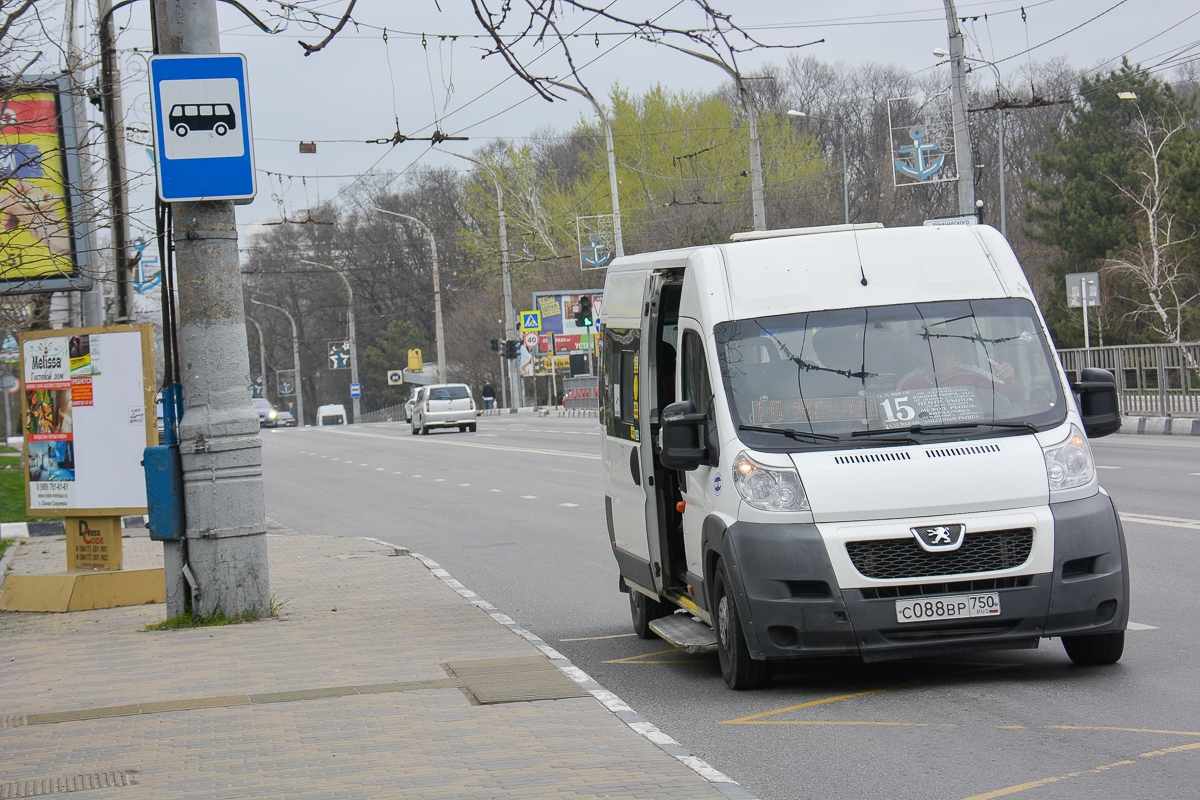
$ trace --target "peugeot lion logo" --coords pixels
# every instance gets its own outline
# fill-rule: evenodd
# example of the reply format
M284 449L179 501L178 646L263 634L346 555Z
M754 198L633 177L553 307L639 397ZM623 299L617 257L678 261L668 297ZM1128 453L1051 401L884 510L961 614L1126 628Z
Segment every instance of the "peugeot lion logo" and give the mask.
M919 545L928 552L940 552L957 550L962 544L964 538L965 526L960 524L917 527L911 529Z

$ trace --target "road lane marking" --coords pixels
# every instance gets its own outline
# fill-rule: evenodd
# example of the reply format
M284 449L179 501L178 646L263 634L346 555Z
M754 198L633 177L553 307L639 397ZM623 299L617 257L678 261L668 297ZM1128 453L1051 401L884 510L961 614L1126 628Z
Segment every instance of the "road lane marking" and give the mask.
M384 471L386 470L382 467L378 467L377 466L376 471Z
M419 479L423 477L423 475L421 474L411 474L410 477L415 479Z
M559 642L576 642L593 641L635 637L637 633L621 633L595 636L568 638L560 639Z
M354 436L381 439L405 445L424 446L443 446L460 447L568 458L576 458L588 460L599 461L601 456L597 454L501 445L454 441L447 437L440 436L433 440L420 438L416 439L380 434L334 430L330 429L320 435Z
M1096 469L1107 470L1119 470L1123 468L1120 466L1110 465L1097 465Z
M502 493L502 490L497 488L492 488L488 492L495 493Z
M769 720L769 718L814 707L853 700L879 693L881 689L871 689L862 691L830 696L787 706L754 713L733 719L721 721L722 725L748 725L785 723L789 720Z
M603 663L612 664L654 665L665 664L683 664L696 663L701 660L707 660L685 655L683 651L673 646L662 650L648 652L625 657L607 660ZM658 658L661 656L675 656L670 658Z
M559 504L560 507L569 508L578 508L580 504L569 502L564 502Z
M1126 513L1121 513L1120 517L1123 522L1156 526L1172 527L1193 530L1200 530L1200 520L1194 519L1142 514Z
M436 478L435 477L434 482L445 482L446 479L444 478Z
M1137 622L1129 621L1126 629L1132 631L1144 631L1157 630L1158 626L1151 625Z
M463 488L470 487L472 483L466 482L462 483L459 483L458 486Z
M1129 733L1200 738L1200 731L1190 731L1166 729L1157 729L1137 727L1107 726L1081 725L1064 724L1047 726L1048 730L1067 731L1098 732L1112 732Z
M1191 472L1193 473L1188 473L1190 477L1191 476L1200 476L1200 472Z
M538 496L532 495L523 495L522 494L521 499L526 500L536 500Z
M369 467L370 465L366 463L359 463L358 465L361 467Z
M1103 773L1118 767L1138 765L1137 759L1149 760L1179 753L1200 751L1200 741L1141 753L1134 758L1127 758L1090 768L1034 780L977 794L971 795L963 800L997 800L1019 794L1048 785L1074 779Z

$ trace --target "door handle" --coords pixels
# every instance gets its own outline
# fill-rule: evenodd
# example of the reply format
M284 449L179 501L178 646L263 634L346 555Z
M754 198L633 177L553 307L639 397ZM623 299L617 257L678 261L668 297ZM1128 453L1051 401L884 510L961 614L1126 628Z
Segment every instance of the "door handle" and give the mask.
M640 460L638 448L633 448L630 452L630 470L632 479L635 485L641 486Z

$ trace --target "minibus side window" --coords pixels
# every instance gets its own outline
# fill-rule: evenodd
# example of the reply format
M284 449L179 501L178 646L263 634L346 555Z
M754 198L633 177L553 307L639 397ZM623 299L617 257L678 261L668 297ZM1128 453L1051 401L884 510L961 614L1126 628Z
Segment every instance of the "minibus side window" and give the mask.
M715 458L718 449L717 444L716 427L712 422L712 392L702 338L694 331L689 330L684 332L682 340L681 372L683 400L689 400L693 402L696 412L704 414L709 420L705 427L706 445L711 458ZM715 466L716 462L711 460L709 466Z

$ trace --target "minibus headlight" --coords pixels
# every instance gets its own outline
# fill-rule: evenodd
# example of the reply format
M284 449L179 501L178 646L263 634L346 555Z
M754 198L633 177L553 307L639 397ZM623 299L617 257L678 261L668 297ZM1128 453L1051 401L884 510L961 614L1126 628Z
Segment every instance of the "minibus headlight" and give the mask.
M802 482L794 468L783 468L769 467L759 463L742 451L733 462L734 483L742 498L752 507L767 511L808 511L810 507Z
M1087 484L1093 480L1095 473L1094 463L1085 435L1072 423L1067 437L1062 441L1043 449L1050 489L1054 491L1076 488Z

